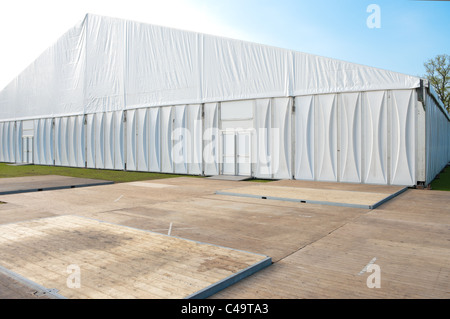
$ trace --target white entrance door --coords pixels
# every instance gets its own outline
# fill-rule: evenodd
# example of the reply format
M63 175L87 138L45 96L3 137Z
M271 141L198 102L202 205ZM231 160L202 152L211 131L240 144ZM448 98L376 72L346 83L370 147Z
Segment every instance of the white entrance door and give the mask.
M228 175L251 176L251 133L247 131L222 131L222 169L221 173L224 175Z
M24 163L28 163L32 164L34 162L33 159L33 137L31 136L26 136L22 137L22 162Z
M223 131L222 134L222 175L236 175L236 136L235 132Z
M237 150L236 158L237 166L237 171L236 175L243 176L251 176L251 133L243 131L241 132L236 132Z

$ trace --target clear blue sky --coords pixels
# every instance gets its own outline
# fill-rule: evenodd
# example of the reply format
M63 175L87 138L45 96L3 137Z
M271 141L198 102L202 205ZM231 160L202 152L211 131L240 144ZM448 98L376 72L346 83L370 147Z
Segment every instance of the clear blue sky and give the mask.
M80 0L76 1L58 0L1 0L0 5L0 38L2 45L0 52L0 89L6 85L69 28L83 19L85 12L128 19L246 40L338 59L413 75L424 75L423 62L439 54L450 54L450 1L374 0L318 0L314 1L298 0L115 0ZM380 9L381 27L370 29L366 22L370 15L367 11L369 4L377 4Z

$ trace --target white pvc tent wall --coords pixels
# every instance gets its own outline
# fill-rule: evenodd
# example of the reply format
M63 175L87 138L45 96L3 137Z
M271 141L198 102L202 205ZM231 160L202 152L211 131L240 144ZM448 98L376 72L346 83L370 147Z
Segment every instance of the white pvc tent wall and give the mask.
M418 104L415 89L301 96L294 98L253 99L254 114L251 122L255 133L252 153L257 154L252 165L252 176L260 178L312 180L376 184L415 185L417 180L416 153L420 151L417 145L418 128L416 115ZM200 175L216 175L220 173L219 126L220 110L226 103L145 108L135 110L99 113L85 116L75 116L50 119L39 119L34 121L34 164L124 170L126 165L127 170ZM427 184L447 164L449 152L449 122L429 95L426 102L427 154ZM6 162L21 162L18 146L20 131L15 131L19 122L0 122L2 142L0 160ZM235 102L237 106L248 101Z
M22 125L21 121L11 121L9 122L0 122L0 162L9 162L13 163L22 161L22 155L21 151L22 143Z
M419 78L360 65L262 45L88 14L81 23L70 30L0 93L0 162L22 162L22 120L34 120L33 158L34 164L201 175L216 175L226 172L244 173L259 178L292 179L379 184L413 185L420 181L430 182L450 159L449 118L431 95L426 93L424 104L419 102L417 93L421 86ZM224 161L229 155L252 159L250 164ZM251 144L246 150L240 148L241 142Z
M416 98L414 90L395 90L358 93L350 93L297 97L296 128L296 161L295 178L305 180L337 181L358 183L414 185L416 181L416 169L415 165L416 147L415 141L416 121Z
M437 174L439 174L443 167L449 163L450 157L450 118L444 110L442 105L440 105L432 95L427 95L425 104L429 107L426 108L426 130L425 134L426 138L426 184L429 184Z

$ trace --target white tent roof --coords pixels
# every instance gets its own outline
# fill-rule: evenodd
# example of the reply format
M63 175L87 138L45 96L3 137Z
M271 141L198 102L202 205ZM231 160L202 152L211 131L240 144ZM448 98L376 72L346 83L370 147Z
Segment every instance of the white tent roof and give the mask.
M412 76L304 53L236 40L112 18L88 14L81 22L66 33L0 93L0 120L39 118L91 113L152 106L173 105L272 97L295 96L323 93L417 88L420 84L420 79Z

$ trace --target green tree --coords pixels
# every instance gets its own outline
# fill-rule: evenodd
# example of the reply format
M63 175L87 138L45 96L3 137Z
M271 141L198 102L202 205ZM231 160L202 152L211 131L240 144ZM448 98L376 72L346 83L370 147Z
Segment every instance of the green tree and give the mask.
M450 111L450 56L446 54L441 54L443 55L438 55L434 58L429 60L424 65L426 70L426 74L425 76L430 82L433 86L437 94L443 103L449 113Z

